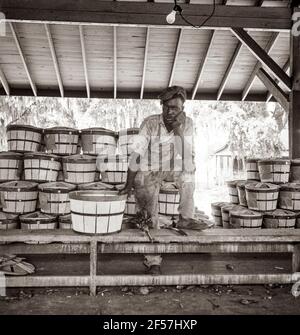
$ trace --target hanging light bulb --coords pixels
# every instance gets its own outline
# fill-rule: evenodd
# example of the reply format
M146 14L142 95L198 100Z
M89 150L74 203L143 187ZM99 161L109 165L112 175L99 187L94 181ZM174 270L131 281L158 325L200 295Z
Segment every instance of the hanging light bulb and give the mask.
M176 18L176 14L179 13L179 15L182 11L182 9L178 4L177 6L177 2L175 0L175 5L170 13L167 15L166 20L168 24L172 24L174 23Z
M168 15L167 14L166 20L168 24L173 24L175 22L176 16L176 12L177 14L176 10L173 9Z

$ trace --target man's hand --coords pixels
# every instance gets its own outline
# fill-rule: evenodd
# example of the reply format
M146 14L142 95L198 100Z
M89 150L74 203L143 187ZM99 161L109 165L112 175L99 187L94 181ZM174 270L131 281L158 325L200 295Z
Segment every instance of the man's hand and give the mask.
M119 194L122 195L127 194L129 198L131 196L132 192L132 186L126 184L123 188L119 190Z
M177 115L172 123L172 127L176 135L181 135L183 131L183 127L185 123L186 117L186 116L185 112L182 111Z

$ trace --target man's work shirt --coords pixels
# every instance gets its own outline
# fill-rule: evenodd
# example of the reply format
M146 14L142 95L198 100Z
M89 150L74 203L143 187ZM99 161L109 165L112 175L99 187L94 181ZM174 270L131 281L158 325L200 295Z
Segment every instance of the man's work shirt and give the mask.
M183 171L183 160L175 145L175 138L174 131L168 132L168 131L164 123L162 114L157 114L147 117L142 123L140 129L139 134L136 138L134 145L134 151L139 154L141 158L140 165L140 171ZM185 171L192 172L195 170L194 157L193 128L193 122L191 118L187 117L183 128L184 142L188 143L192 148L192 158L188 153L188 152L182 143Z

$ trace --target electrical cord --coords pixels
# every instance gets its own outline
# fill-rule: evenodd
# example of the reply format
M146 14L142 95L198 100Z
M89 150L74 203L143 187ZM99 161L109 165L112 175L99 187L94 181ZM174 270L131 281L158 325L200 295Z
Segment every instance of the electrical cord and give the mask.
M216 7L216 0L213 1L213 9L211 14L203 21L201 25L195 25L184 17L182 13L183 11L179 5L177 5L177 0L174 0L175 6L174 8L178 13L184 22L185 22L189 25L193 27L198 29L204 26L205 23L214 15Z

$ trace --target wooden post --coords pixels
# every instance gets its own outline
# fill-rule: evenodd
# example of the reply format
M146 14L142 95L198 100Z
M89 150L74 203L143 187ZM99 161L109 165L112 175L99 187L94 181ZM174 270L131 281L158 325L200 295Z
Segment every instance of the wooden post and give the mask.
M90 295L92 296L96 296L96 284L97 266L97 241L95 240L91 240L90 245Z
M296 272L300 272L300 244L296 244L294 247L294 249L292 259L292 269L293 273Z
M291 77L293 78L292 89L290 96L289 121L289 142L290 158L300 158L300 36L293 36L291 30L291 54L290 61Z

